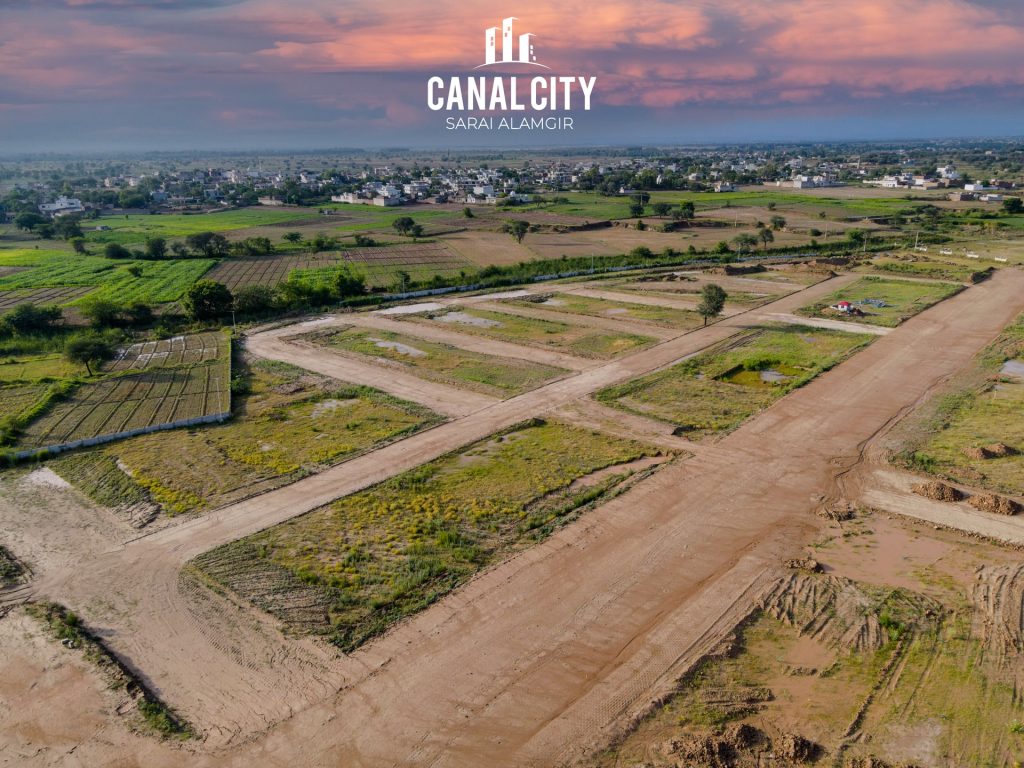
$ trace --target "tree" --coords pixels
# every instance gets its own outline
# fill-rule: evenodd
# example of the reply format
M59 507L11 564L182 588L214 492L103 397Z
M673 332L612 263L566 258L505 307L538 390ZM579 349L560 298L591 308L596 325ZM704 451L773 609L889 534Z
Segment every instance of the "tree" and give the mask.
M785 218L779 215L773 215L770 219L771 228L776 231L780 230L785 228L787 223Z
M62 319L62 312L59 307L51 305L37 305L26 303L17 306L3 315L1 322L4 327L17 334L42 333L50 333Z
M731 252L728 242L724 241L720 241L713 247L713 253L720 254L726 254Z
M630 215L633 217L638 217L643 215L645 207L642 203L638 202L633 202L630 206Z
M234 296L235 308L238 313L245 315L253 315L262 313L272 309L275 303L275 296L274 291L270 286L255 284L238 288Z
M863 230L854 228L846 231L848 241L854 244L861 244L865 242L866 234Z
M1008 197L1003 200L1002 206L1003 211L1009 214L1018 214L1024 212L1024 199L1013 197Z
M225 315L230 312L233 306L233 297L229 289L224 284L211 280L198 280L187 292L183 301L184 306L189 315L195 319L202 320L214 319Z
M73 249L77 253L82 254L86 253L85 239L81 237L71 238L70 243Z
M356 247L372 247L376 245L376 240L366 235L358 234L354 236L354 242Z
M143 327L152 324L154 317L154 313L151 307L145 303L140 301L130 303L124 311L124 315L127 322L133 326L138 327Z
M312 244L315 251L326 251L334 249L337 245L337 239L328 235L325 233L318 233L313 239Z
M355 273L348 265L344 265L335 276L334 281L334 289L339 298L343 299L364 294L366 290L365 278Z
M655 216L662 217L667 216L672 207L671 204L664 202L653 203L652 210Z
M80 313L90 324L94 329L101 329L115 326L121 321L121 309L118 303L100 298L95 298L83 302L78 309Z
M112 243L107 243L104 249L104 254L106 258L115 259L127 259L132 258L132 253L126 248L120 244L111 242Z
M38 226L47 222L47 218L37 213L31 212L24 212L16 215L14 221L17 228L26 231L34 231Z
M409 233L414 240L422 237L424 233L424 229L422 225L416 222L410 229Z
M774 236L773 231L767 228L763 228L759 230L758 238L762 241L765 250L767 250L768 244L774 241Z
M173 242L170 246L170 252L174 258L182 259L187 258L191 255L186 245L180 242Z
M295 244L299 243L302 239L302 233L295 231L291 231L286 233L282 236L282 240L290 243Z
M463 210L463 214L465 218L474 218L475 215L470 207L466 206Z
M697 308L697 312L703 317L705 327L710 317L711 319L719 316L723 310L727 297L727 293L718 284L707 284L701 290L700 296L701 296L700 302Z
M677 208L672 211L672 218L677 221L690 220L694 218L695 214L695 204L691 201L683 201Z
M766 206L769 211L773 211L777 208L777 203L773 201L769 201Z
M414 220L410 217L406 216L402 216L395 219L392 223L393 228L395 229L397 233L404 236L409 234L415 224Z
M161 237L151 237L146 239L145 244L145 254L147 259L160 260L167 257L167 243L165 239Z
M230 243L224 235L218 233L208 232L201 232L190 235L185 239L188 246L202 255L207 258L218 258L228 256Z
M755 248L758 242L758 237L749 233L742 233L733 238L732 242L736 245L737 249L742 252L749 249Z
M511 235L516 239L517 243L521 243L528 231L530 226L527 221L519 220L513 220L505 223L502 230Z
M114 354L114 346L100 334L94 333L82 333L69 340L65 346L64 352L65 356L70 362L85 365L88 375L92 376L91 364L104 362L112 358Z
M54 230L56 234L66 240L83 237L85 236L81 228L80 219L76 216L61 216L54 221Z

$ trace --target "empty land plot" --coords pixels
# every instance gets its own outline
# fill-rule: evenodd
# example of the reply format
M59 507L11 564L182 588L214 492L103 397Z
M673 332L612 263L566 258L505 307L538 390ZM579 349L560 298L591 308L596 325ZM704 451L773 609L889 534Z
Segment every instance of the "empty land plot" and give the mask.
M811 317L845 320L889 327L895 327L924 310L962 290L962 285L948 283L912 281L866 276L828 296L819 303L796 310L799 315ZM829 308L843 301L851 303L853 311L843 312Z
M560 424L535 421L515 427L301 517L200 556L194 563L208 576L299 630L324 634L345 650L352 650L406 616L424 608L487 566L518 548L540 538L634 476L657 453L646 445Z
M293 270L320 269L337 265L340 260L338 254L328 253L296 255L274 255L262 257L224 260L211 270L206 277L226 285L232 291L251 285L275 286L285 281Z
M0 312L4 312L18 305L29 303L39 305L53 305L62 306L82 297L91 290L91 287L66 287L46 288L34 290L22 290L0 291Z
M977 281L988 273L982 265L963 264L904 256L878 256L858 265L854 271L879 273L888 275L927 278L968 283Z
M314 213L307 209L274 210L265 208L247 208L238 210L193 214L130 215L102 217L95 223L109 228L105 230L85 230L85 237L91 243L141 244L149 237L180 238L203 232L226 232L231 230L307 221L314 217Z
M229 369L226 361L213 361L182 368L157 369L137 374L129 374L83 384L26 427L17 447L23 450L62 445L88 439L223 414L230 410Z
M698 439L732 430L748 417L840 362L871 341L873 337L808 327L767 326L744 332L696 356L658 372L601 391L595 396L603 403L674 424L680 433L689 433Z
M395 318L403 321L442 324L460 332L469 333L516 343L555 348L583 357L606 359L652 344L657 339L633 334L596 331L581 325L524 317L486 310L465 308L434 313L401 315Z
M620 301L576 295L569 293L554 293L552 294L539 294L529 297L503 300L509 304L551 310L555 312L597 317L620 318L642 321L676 329L687 330L700 326L703 321L697 312L683 309L632 303L627 300Z
M954 381L949 391L908 421L901 429L907 442L899 456L903 464L956 481L1016 495L1024 495L1024 350L1024 316L1006 330L979 358L976 367Z
M373 389L353 386L281 363L255 361L249 369L249 393L239 396L232 421L198 430L173 430L136 437L99 449L106 455L115 458L133 480L170 514L211 509L293 481L370 449L438 422L440 418L421 406L398 400Z
M695 281L663 280L652 279L633 282L627 282L608 285L611 290L637 293L676 298L690 299L696 302L700 300L701 284ZM749 307L756 307L779 298L785 293L752 290L745 291L728 290L728 302Z
M135 343L119 350L114 360L107 365L107 370L114 371L143 370L148 368L189 365L225 358L230 352L231 338L227 331L176 336L171 338Z
M388 331L344 328L316 331L303 337L316 343L353 353L390 365L399 366L427 379L501 397L509 397L534 388L552 379L569 373L564 369L523 360L515 360L471 352L453 346Z

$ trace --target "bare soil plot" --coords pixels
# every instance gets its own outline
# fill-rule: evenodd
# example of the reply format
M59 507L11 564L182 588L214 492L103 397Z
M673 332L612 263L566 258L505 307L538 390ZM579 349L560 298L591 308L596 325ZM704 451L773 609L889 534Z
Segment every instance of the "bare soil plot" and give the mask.
M554 378L567 374L567 370L530 362L480 354L449 345L383 330L337 328L312 332L304 337L314 342L417 373L425 378L501 397L512 396L534 388Z
M646 322L682 331L691 329L701 325L702 320L698 313L689 310L645 304L631 303L627 300L617 301L604 298L597 298L562 292L540 293L527 297L502 300L503 304L549 310L558 313L616 319L625 319Z
M579 325L573 325L563 322L522 317L504 313L472 308L456 309L422 315L404 315L399 318L404 322L416 322L446 325L459 332L485 336L511 342L556 348L583 357L607 359L654 343L655 339L635 334L598 331Z
M340 263L339 255L332 253L313 254L294 255L282 254L260 257L224 260L207 273L206 278L225 284L230 290L235 291L239 288L251 285L275 286L285 281L294 269L315 269L334 266Z
M43 288L32 290L14 290L0 291L0 312L4 312L20 304L55 305L61 306L68 304L90 292L93 288L86 286L75 286L73 287L63 287ZM15 268L20 270L29 268Z
M968 283L977 282L987 275L986 269L990 269L991 265L978 264L974 265L924 258L919 254L896 254L878 256L862 262L855 267L855 271L894 276L913 277Z
M536 421L513 428L301 518L202 555L194 562L205 574L298 630L326 634L343 649L352 650L405 616L422 609L490 563L517 548L542 537L635 474L633 463L656 453L640 443L602 436L565 425Z
M963 290L963 285L948 283L903 280L866 276L854 283L838 290L817 303L797 310L800 315L894 327L933 305ZM830 309L840 302L846 302L852 306L849 311Z
M674 424L678 431L698 439L732 430L751 415L763 409L793 389L802 386L824 371L836 365L867 344L871 337L799 326L767 326L746 331L723 343L676 365L633 381L607 388L595 395L600 402Z

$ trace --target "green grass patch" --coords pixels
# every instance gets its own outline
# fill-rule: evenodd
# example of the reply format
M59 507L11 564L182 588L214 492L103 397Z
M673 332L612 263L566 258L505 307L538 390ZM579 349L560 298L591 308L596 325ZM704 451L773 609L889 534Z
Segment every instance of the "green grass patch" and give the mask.
M623 482L630 471L595 476L590 484L581 480L603 469L655 454L645 445L562 424L533 421L511 429L264 532L207 553L194 561L207 575L287 622L296 605L309 605L313 589L318 612L298 625L303 631L321 632L347 652L446 594L482 568L547 533Z
M568 372L563 369L522 360L515 360L476 353L445 344L387 331L345 328L314 332L306 336L314 342L399 366L427 379L501 397L510 397L537 387Z
M682 309L633 303L626 300L620 301L582 296L569 293L557 293L553 294L540 294L527 298L503 300L508 304L586 316L636 320L676 329L690 329L700 326L703 321L698 312Z
M600 391L595 397L603 403L674 424L678 430L698 439L732 430L747 418L845 359L872 340L869 336L814 328L779 325L746 331L698 355L662 371Z
M635 334L598 331L585 326L550 320L524 317L486 310L467 308L424 315L410 315L396 316L402 320L413 322L429 322L446 326L457 332L468 333L510 342L552 348L585 357L607 359L653 344L656 339Z
M4 547L0 545L0 588L7 587L17 583L20 579L23 573L23 569L21 565L13 555Z
M67 361L63 355L55 354L42 355L27 357L12 357L0 360L0 383L25 382L36 382L42 380L64 378L78 373L78 368ZM0 404L0 410L5 407Z
M315 219L319 216L315 209L296 211L285 211L266 208L245 208L236 210L194 214L133 214L120 217L113 216L103 217L93 222L83 222L86 240L90 243L103 244L114 242L124 245L142 244L149 237L161 237L168 239L182 238L189 235L204 232L222 232ZM108 230L96 231L89 226L106 226Z
M821 317L889 327L895 327L917 314L964 289L961 284L922 282L883 278L874 276L865 276L853 283L832 293L819 303L797 310L797 314L810 317ZM842 313L828 308L841 301L847 301L863 312L860 316ZM866 300L882 302L882 306L862 302Z

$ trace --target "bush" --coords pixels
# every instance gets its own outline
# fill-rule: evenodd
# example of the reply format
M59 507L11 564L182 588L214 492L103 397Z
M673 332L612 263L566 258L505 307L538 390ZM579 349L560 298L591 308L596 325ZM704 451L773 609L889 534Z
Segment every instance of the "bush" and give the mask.
M183 300L183 304L188 314L193 318L199 320L208 320L223 317L233 309L233 297L229 289L224 284L211 280L199 280L188 290Z

